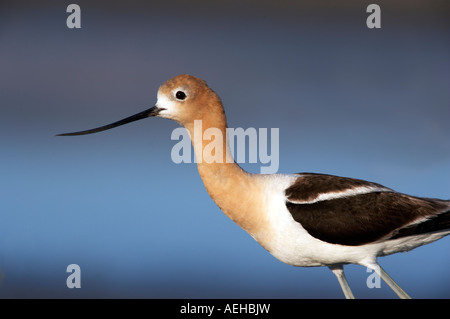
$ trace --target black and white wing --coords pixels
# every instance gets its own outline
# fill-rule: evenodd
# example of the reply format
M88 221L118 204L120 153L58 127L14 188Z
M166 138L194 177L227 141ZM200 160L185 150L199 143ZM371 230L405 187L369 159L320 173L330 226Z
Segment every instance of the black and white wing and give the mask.
M450 201L435 199L414 197L396 192L379 184L357 179L329 175L308 173L300 173L298 178L290 187L285 190L286 199L286 205L293 218L312 236L326 242L344 245L360 245L381 240L386 240L432 232L450 230Z

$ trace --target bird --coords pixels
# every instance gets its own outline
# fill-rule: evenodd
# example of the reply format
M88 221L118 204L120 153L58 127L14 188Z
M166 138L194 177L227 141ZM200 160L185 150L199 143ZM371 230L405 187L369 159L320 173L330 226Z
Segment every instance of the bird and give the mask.
M401 193L377 183L354 178L315 173L269 174L258 174L245 171L233 159L226 137L227 122L223 104L218 94L202 79L192 75L180 74L168 80L160 86L157 92L157 102L153 107L113 123L92 129L70 133L63 133L56 136L75 136L99 132L149 117L158 117L172 120L185 127L189 135L197 158L204 158L197 162L197 168L207 192L223 213L248 233L265 249L277 259L289 265L301 267L328 267L337 278L346 299L355 298L344 273L344 265L353 264L360 265L374 271L402 300L411 298L386 272L378 263L378 257L411 250L442 238L450 233L450 200L418 197ZM209 142L203 133L210 128L220 133L222 137L208 159L206 148ZM197 130L199 121L201 121L201 135Z

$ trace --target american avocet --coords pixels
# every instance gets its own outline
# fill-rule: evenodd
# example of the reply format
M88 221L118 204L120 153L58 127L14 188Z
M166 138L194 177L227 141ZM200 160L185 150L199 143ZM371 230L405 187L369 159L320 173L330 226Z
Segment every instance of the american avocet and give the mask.
M253 174L245 172L235 161L229 161L230 149L224 137L219 143L222 147L215 149L214 161L197 161L198 171L210 196L225 214L245 230L270 253L282 262L295 266L328 266L336 276L346 297L354 298L343 271L343 264L358 264L374 270L392 289L401 298L410 298L388 275L377 263L377 257L410 250L437 240L450 233L450 200L445 200L415 197L399 193L382 185L362 180L321 174L303 173L286 175L278 174ZM148 117L156 116L171 119L184 126L190 135L197 158L202 156L205 147L210 141L204 140L204 132L210 128L220 131L225 138L227 125L225 114L220 98L203 80L189 75L179 75L169 80L158 89L156 106L111 124L94 129L59 135L68 136L95 133ZM195 120L202 120L201 133L195 132Z

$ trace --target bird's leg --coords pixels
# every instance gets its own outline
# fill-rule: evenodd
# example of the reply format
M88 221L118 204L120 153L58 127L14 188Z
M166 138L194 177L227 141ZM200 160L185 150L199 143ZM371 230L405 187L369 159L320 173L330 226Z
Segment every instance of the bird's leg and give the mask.
M404 299L411 299L411 297L393 280L384 270L379 264L375 263L366 265L369 268L374 270L388 285L398 296L399 298Z
M349 286L344 273L342 264L336 264L338 265L333 265L329 266L329 269L334 273L338 280L346 299L354 299L354 296Z

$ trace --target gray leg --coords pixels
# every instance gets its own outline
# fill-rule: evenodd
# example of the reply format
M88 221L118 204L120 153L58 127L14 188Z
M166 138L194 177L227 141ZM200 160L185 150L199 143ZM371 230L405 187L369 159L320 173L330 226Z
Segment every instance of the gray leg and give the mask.
M379 264L375 263L373 264L364 265L367 267L374 270L388 285L398 296L399 298L404 299L411 299L411 297L393 280L384 270Z
M335 274L338 280L346 299L354 299L354 296L349 286L344 273L342 264L338 264L340 265L335 265L329 266L330 270Z

